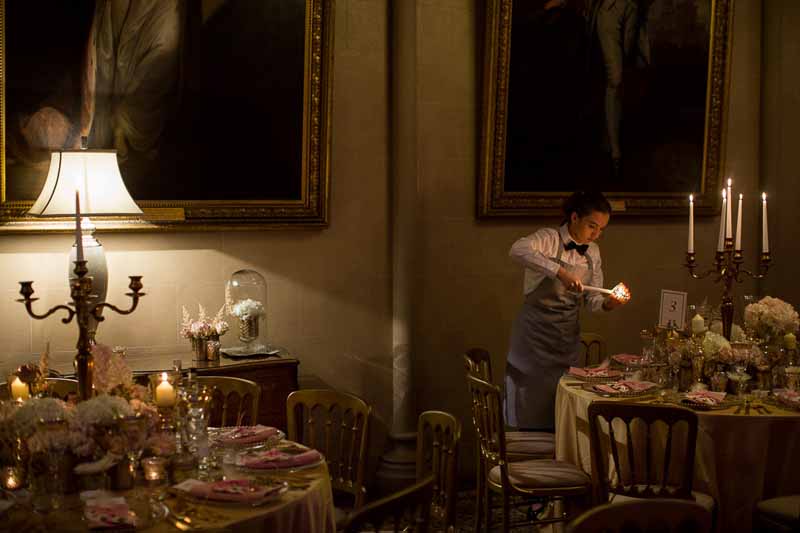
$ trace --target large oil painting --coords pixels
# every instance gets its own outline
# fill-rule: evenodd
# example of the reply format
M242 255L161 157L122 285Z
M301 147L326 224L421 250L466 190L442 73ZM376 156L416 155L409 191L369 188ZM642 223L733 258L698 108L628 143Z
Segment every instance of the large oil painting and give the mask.
M35 228L37 224L23 215L42 189L52 151L78 148L85 137L90 149L115 149L126 188L152 221L167 213L158 226L174 229L284 225L326 225L328 218L332 21L333 0L83 0L68 2L30 0L0 2L4 28L2 78L3 128L2 149L2 228Z
M636 215L673 214L686 212L688 194L695 193L697 213L710 214L718 207L724 149L723 128L728 72L729 38L733 0L486 0L486 15L482 155L478 193L478 214L483 217L549 215L557 212L563 198L574 190L599 189L609 196L616 212Z

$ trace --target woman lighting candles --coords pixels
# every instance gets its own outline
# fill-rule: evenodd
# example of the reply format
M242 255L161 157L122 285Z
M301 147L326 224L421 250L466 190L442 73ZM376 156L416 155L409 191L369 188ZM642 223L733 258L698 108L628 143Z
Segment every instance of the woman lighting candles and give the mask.
M583 292L584 284L602 288L603 278L599 248L595 242L610 221L611 206L601 192L575 192L564 202L564 221L559 228L543 228L515 242L510 251L511 258L525 268L524 281L525 300L513 324L506 369L506 416L508 424L522 430L552 430L554 426L554 406L557 383L565 371L578 363L580 341L579 308L583 302L592 310L611 310L628 302L629 292L621 298L617 293Z

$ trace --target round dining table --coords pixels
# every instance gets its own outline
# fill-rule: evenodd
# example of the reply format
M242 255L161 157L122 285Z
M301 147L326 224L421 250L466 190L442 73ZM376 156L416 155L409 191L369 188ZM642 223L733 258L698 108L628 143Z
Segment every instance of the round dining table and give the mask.
M800 413L769 404L766 409L739 409L734 405L727 408L697 412L698 424L694 471L693 490L707 494L714 498L716 506L715 519L717 532L751 532L755 504L760 500L784 495L800 493ZM595 400L608 399L588 390L584 383L565 375L559 382L556 400L556 458L576 465L591 475L591 469L588 407ZM659 399L645 396L639 399L626 398L613 401L653 402Z
M135 530L156 533L182 531L207 531L245 533L267 531L309 533L336 533L331 482L328 469L324 459L319 465L295 470L266 470L254 471L223 467L220 473L227 479L260 479L266 482L285 482L289 488L277 499L258 506L219 502L201 501L183 496L177 490L170 490L168 485L148 486L140 483L131 490L114 492L109 495L124 497L131 510L137 514L139 523ZM65 495L58 508L45 513L34 512L22 494L17 496L18 502L0 514L0 519L9 530L32 531L84 532L89 530L83 515L84 506L78 494Z

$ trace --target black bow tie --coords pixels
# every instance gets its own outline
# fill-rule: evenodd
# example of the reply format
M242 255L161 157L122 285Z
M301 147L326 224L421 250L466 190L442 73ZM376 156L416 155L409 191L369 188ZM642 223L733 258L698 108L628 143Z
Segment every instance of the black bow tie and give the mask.
M589 247L589 245L587 244L578 245L575 241L571 241L563 246L567 252L568 250L575 249L580 255L584 256Z

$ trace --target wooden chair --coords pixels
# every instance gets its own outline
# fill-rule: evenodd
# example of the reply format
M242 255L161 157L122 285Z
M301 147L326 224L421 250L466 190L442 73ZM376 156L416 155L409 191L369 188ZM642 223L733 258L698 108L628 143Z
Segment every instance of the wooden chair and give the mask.
M460 422L451 414L439 411L425 411L418 418L416 458L416 480L421 481L432 474L433 480L431 505L431 513L441 524L446 532L455 531L455 507L457 495L457 461L461 432Z
M344 533L358 533L364 531L385 532L383 525L391 519L394 532L403 531L412 531L418 533L425 533L429 532L430 504L434 482L434 477L430 476L409 487L369 504L351 515L346 522L343 528ZM364 529L369 525L373 525L372 529Z
M800 495L789 495L763 500L756 504L756 514L754 522L754 531L774 533L787 533L800 531Z
M503 531L508 532L510 528L511 497L558 499L563 500L572 498L585 501L590 492L591 480L581 469L569 463L548 459L508 462L500 391L498 387L474 376L467 377L472 400L472 414L486 471L484 486L488 489L483 500L484 508L479 510L476 519L476 530L480 530L485 513L488 530L490 520L491 498L492 492L500 494L503 501ZM567 521L566 515L532 521L539 524Z
M597 333L586 333L582 332L580 340L581 344L581 352L579 362L579 367L584 367L598 364L607 358L607 347L605 339Z
M509 461L515 461L537 459L548 459L555 457L555 445L554 434L545 432L527 432L505 431L507 457ZM467 377L472 376L490 383L493 381L493 377L490 354L482 348L474 348L467 351L463 356ZM479 441L476 447L476 531L479 527L480 518L485 505L485 501L488 496L485 484L487 473L480 447Z
M360 509L365 501L364 470L366 460L368 433L368 424L371 407L359 398L351 394L329 390L306 389L292 392L287 399L288 438L315 448L325 456L330 472L333 489L352 495L354 500L353 509Z
M257 425L259 405L261 390L258 384L250 380L226 376L199 376L195 378L197 382L210 389L212 399L210 409L209 426Z
M654 531L661 533L705 533L711 531L712 522L710 513L700 505L691 501L675 499L652 499L650 500L628 501L615 504L604 504L587 511L568 526L567 533L644 533Z
M616 501L626 501L632 498L669 498L694 500L711 513L714 509L714 500L709 496L692 490L698 420L694 411L675 406L625 403L613 401L596 401L590 404L588 411L590 435L590 443L595 503L602 504L608 502L610 498ZM661 463L654 460L661 443L659 430L666 430ZM624 425L624 435L617 435L619 424L615 430L614 420L620 420ZM609 453L614 465L614 475L609 474ZM601 420L608 429L607 434L601 426ZM685 430L675 430L680 426L685 426Z

